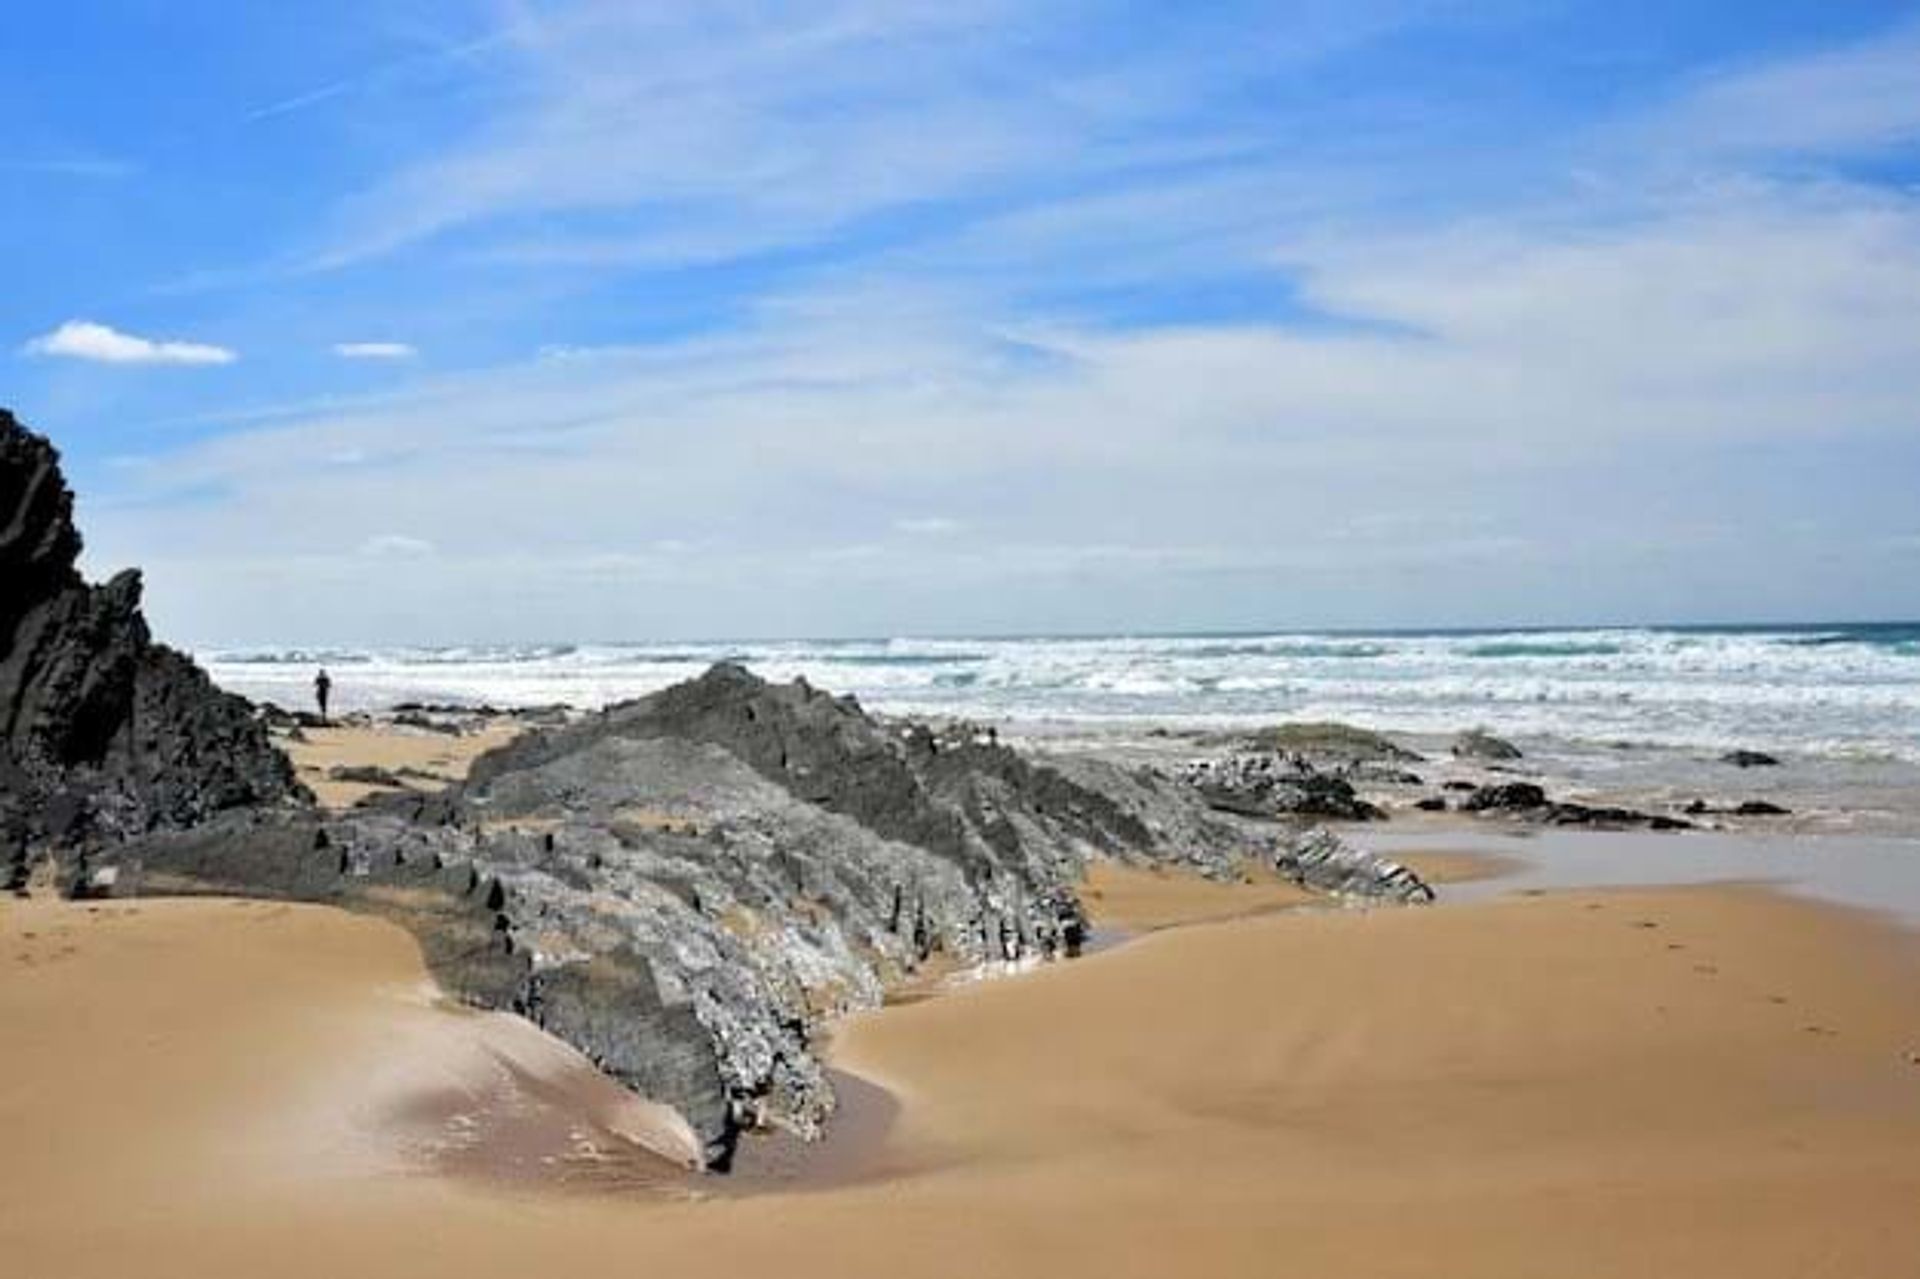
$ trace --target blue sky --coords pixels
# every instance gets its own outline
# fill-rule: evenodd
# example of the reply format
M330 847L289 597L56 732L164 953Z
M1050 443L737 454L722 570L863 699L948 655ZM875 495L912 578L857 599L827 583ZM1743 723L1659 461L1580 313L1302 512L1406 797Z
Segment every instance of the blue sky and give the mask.
M410 641L1920 616L1920 5L1876 3L1313 2L1211 5L981 3L95 3L14 6L0 54L1 400L65 448L97 572L143 564L156 626L185 642Z

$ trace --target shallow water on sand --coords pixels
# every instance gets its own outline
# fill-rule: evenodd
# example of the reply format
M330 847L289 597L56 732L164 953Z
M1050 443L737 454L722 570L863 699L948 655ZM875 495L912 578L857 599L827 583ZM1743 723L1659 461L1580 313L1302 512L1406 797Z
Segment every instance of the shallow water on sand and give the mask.
M1354 843L1391 858L1432 851L1477 853L1513 862L1507 872L1485 880L1449 886L1443 890L1443 901L1472 901L1521 892L1636 886L1677 886L1732 882L1765 883L1816 900L1893 915L1909 926L1920 927L1920 839L1864 836L1769 835L1691 832L1662 835L1639 832L1499 829L1413 832L1355 832L1348 836Z

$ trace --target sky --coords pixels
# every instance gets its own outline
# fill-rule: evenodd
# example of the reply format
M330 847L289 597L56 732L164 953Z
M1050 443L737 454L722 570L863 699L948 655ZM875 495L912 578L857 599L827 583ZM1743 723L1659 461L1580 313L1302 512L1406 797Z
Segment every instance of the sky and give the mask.
M141 565L156 631L186 644L512 641L1903 618L1920 614L1920 5L1840 0L1286 0L1211 5L979 0L654 4L631 0L292 0L269 6L170 0L20 0L0 44L0 401L63 448L95 575Z

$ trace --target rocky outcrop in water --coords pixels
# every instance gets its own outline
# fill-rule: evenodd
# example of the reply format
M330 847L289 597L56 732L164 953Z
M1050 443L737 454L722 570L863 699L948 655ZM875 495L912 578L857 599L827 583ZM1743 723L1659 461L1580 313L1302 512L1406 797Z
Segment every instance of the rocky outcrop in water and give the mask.
M1383 810L1356 795L1352 784L1343 777L1316 768L1298 754L1256 753L1193 761L1182 770L1179 777L1216 809L1248 817L1265 818L1292 816L1357 821L1384 818Z
M1480 761L1497 762L1507 762L1522 758L1522 752L1517 746L1480 728L1474 728L1462 732L1455 738L1450 747L1451 754L1457 758Z
M1567 801L1550 801L1543 788L1533 783L1510 782L1480 786L1460 803L1460 811L1476 813L1511 813L1550 825L1620 829L1638 827L1662 831L1690 829L1692 824L1684 819L1615 806L1596 806Z
M37 854L55 846L79 850L156 830L194 825L221 811L299 795L290 765L269 742L244 701L218 691L189 658L152 641L140 611L141 581L137 571L122 572L103 585L87 585L75 569L82 542L72 518L72 499L53 446L0 409L0 842L1 876L20 886Z

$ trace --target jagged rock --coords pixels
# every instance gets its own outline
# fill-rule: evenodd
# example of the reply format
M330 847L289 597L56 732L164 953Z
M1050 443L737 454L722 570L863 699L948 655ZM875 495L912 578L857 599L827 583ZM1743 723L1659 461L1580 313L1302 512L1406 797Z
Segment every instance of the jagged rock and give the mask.
M1719 761L1739 768L1766 767L1778 766L1781 762L1774 756L1760 751L1745 749L1738 749L1723 754Z
M1458 758L1488 761L1510 761L1523 758L1520 749L1507 741L1479 728L1474 728L1460 733L1454 740L1450 748L1452 754Z
M1349 847L1326 830L1314 829L1295 842L1276 858L1276 866L1300 883L1326 892L1427 903L1434 899L1434 891L1415 872L1399 863Z
M302 795L291 770L245 701L219 691L187 657L152 641L140 611L141 582L137 571L122 572L100 587L86 585L75 568L82 541L72 519L72 500L52 445L0 409L0 762L0 823L17 880L28 858L51 844L82 848L159 828L189 826L225 809Z
M1301 756L1260 753L1194 761L1181 770L1180 778L1216 809L1250 817L1306 816L1348 820L1371 820L1386 816L1379 808L1359 798L1348 780L1317 770Z

